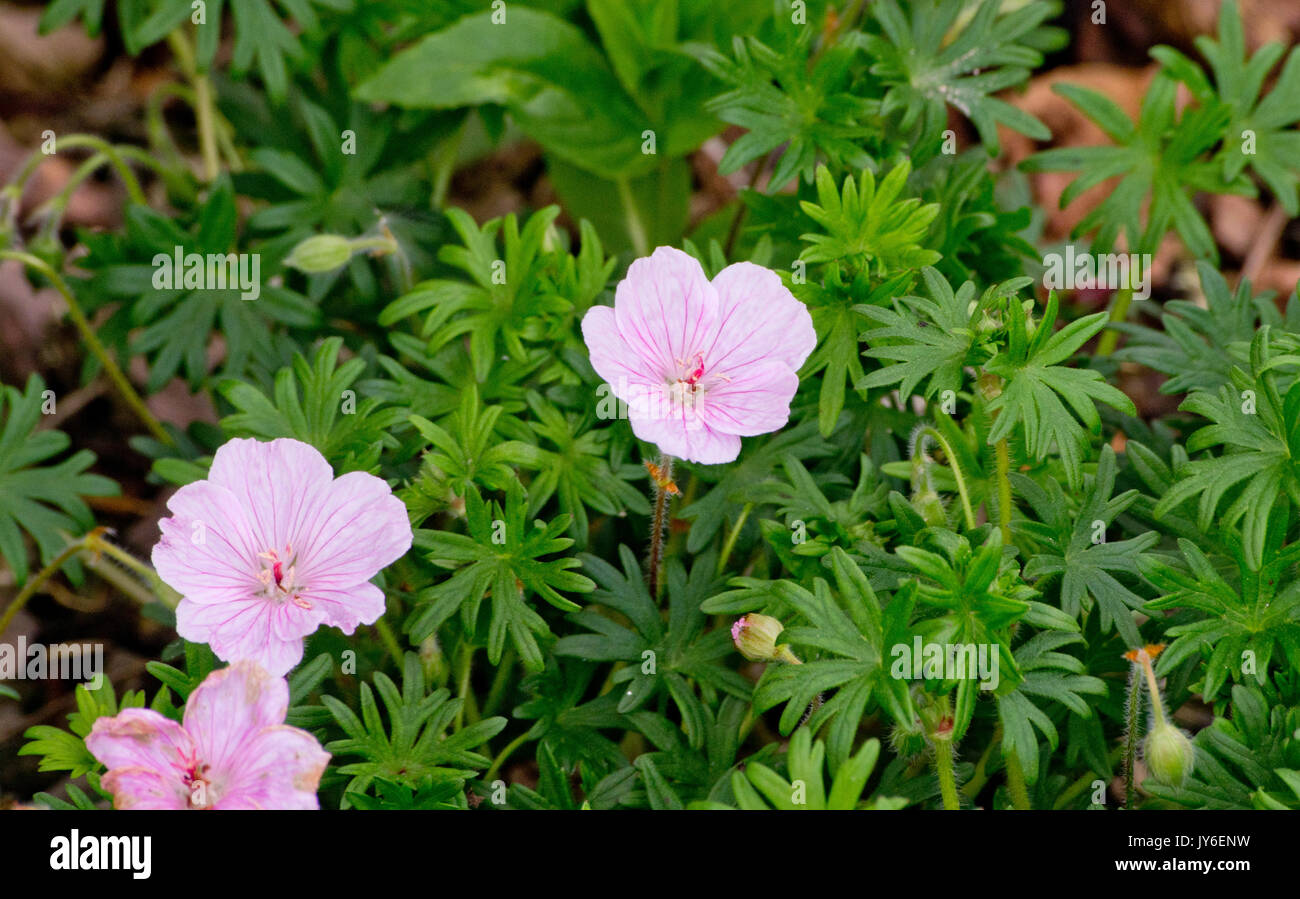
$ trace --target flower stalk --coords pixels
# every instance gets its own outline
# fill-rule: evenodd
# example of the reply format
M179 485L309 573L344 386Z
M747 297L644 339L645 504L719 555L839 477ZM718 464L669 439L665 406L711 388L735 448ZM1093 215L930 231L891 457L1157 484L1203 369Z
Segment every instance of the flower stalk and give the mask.
M1004 743L1004 760L1007 790L1012 802L1013 808L1017 810L1032 810L1032 804L1030 800L1024 773L1016 752L1006 748Z
M925 425L916 432L916 452L922 457L927 468L933 462L926 454L925 447L926 441L933 441L944 453L954 477L963 512L964 519L967 529L975 529L976 520L963 472L949 441L933 426Z
M950 736L938 736L933 740L934 750L934 766L939 782L943 805L945 810L960 810L960 800L955 781L953 751L952 742Z
M169 446L175 446L173 439L149 410L146 405L96 334L75 296L62 277L45 261L29 253L11 250L0 250L0 259L17 261L47 278L64 299L68 307L69 316L93 355L97 358L122 398L146 427L155 439Z
M668 507L672 496L681 492L672 479L673 459L667 454L661 454L658 464L645 462L655 488L655 496L649 557L648 562L648 580L650 596L654 599L658 600L660 583L660 570L662 565L664 540L668 519Z

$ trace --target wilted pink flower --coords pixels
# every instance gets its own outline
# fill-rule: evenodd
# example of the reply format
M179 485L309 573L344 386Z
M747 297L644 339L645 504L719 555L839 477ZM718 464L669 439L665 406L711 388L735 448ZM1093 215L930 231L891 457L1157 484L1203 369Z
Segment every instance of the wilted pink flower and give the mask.
M115 809L318 809L316 789L330 756L310 733L284 724L289 700L288 684L252 662L241 662L210 674L189 696L182 725L150 709L127 708L114 717L98 717L85 741L88 750L109 769L100 782L113 796Z
M313 446L288 438L265 443L250 439L234 439L217 449L208 479L181 487L167 504L174 516L160 521L162 535L151 558L161 578L184 596L177 609L177 633L191 642L206 642L223 661L254 659L274 675L283 675L302 659L304 638L325 623L351 634L359 623L372 624L385 610L385 594L368 580L407 551L413 540L406 509L382 479L357 471L336 478L323 456Z
M592 307L581 324L594 369L628 407L628 418L638 438L657 444L662 452L706 465L734 461L741 448L740 438L779 430L788 420L790 403L800 383L796 372L817 344L810 314L771 271L746 261L728 266L709 282L697 260L682 251L660 246L650 257L634 261L616 291L614 307Z

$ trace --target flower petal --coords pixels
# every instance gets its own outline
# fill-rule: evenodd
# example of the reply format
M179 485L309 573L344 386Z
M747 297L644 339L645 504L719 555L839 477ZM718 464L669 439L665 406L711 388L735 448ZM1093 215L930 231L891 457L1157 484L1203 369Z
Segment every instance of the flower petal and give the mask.
M164 775L152 770L138 767L127 767L110 770L101 779L101 786L113 796L113 808L120 810L184 810L190 807L190 792L179 776Z
M664 373L660 368L660 353L643 355L640 349L632 346L620 332L614 308L606 306L595 306L588 310L582 321L582 329L584 340L589 349L591 365L601 379L608 383L615 396L626 402L631 402L631 392L664 383Z
M274 675L283 676L302 659L304 637L314 632L325 617L319 609L303 609L288 601L278 602L262 598L253 599L213 604L198 604L183 598L176 610L178 635L192 642L208 643L216 655L224 661L252 660L257 662Z
M229 760L229 767L213 782L217 798L212 807L218 809L319 809L317 793L320 778L331 756L310 733L291 726L278 725L263 729L241 744Z
M713 339L704 352L708 370L735 378L743 376L745 367L768 360L778 360L797 372L816 346L817 339L811 316L804 304L795 298L774 272L749 262L740 262L723 269L712 282L718 297L720 310Z
M795 371L782 361L769 360L748 364L740 371L744 373L731 381L712 384L700 406L699 414L709 427L720 432L742 436L751 436L772 432L784 427L789 418L790 404L799 386L799 378Z
M90 733L84 738L87 749L111 771L120 768L138 768L166 775L174 773L179 784L180 775L193 759L195 746L191 738L180 724L150 709L129 708L112 717L100 717L95 720Z
M405 504L393 495L386 481L363 472L351 472L337 479L293 537L297 554L297 581L309 589L342 589L363 583L410 550L413 536Z
M244 599L261 589L255 574L262 567L256 555L264 549L244 515L242 504L230 490L209 481L200 481L181 487L168 501L168 508L175 514L158 522L163 535L152 550L152 562L164 582L193 602L206 603Z
M339 589L318 588L313 587L304 594L304 598L323 615L323 623L339 628L346 634L352 634L358 624L372 624L386 611L386 599L383 591L368 581L351 587Z
M690 364L715 332L718 318L718 300L699 263L687 253L668 247L660 247L649 257L634 261L616 289L615 313L619 334L640 358L652 362L665 377Z
M209 777L219 779L243 750L244 745L267 727L283 724L288 709L289 693L287 682L281 677L274 676L259 664L249 661L242 661L211 673L189 696L184 713L184 727L196 745L200 760L209 766Z
M229 490L243 510L259 546L254 554L271 549L279 550L294 539L305 523L312 521L323 499L329 494L333 480L333 471L321 453L309 444L288 438L262 442L249 438L231 440L219 448L214 456L208 480Z
M633 431L639 439L656 444L661 452L685 460L702 464L720 464L733 461L739 454L741 447L740 437L711 429L701 418L685 413L676 417L631 419Z

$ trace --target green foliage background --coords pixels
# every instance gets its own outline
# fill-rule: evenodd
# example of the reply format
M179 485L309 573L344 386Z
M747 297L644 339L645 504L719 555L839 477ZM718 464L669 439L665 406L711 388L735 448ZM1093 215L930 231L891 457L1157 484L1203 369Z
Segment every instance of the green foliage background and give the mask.
M1268 194L1294 215L1300 169L1300 56L1271 45L1248 55L1233 3L1196 59L1163 46L1137 122L1106 97L1068 84L1057 90L1107 133L1112 146L1049 149L1003 172L999 126L1046 142L1048 127L1004 98L1065 42L1056 1L879 0L871 4L734 0L445 0L230 0L193 25L189 0L54 0L41 23L115 29L129 55L165 43L193 109L199 173L183 162L165 116L152 120L147 151L85 142L103 165L162 187L132 194L121 229L79 233L75 259L52 224L19 221L12 186L2 197L8 255L66 292L86 338L85 380L142 364L146 395L178 378L216 403L219 426L150 424L131 443L159 488L199 479L225 439L291 437L314 444L336 468L383 476L408 506L414 549L382 575L388 614L353 637L320 631L293 675L290 723L313 731L334 757L320 788L323 806L368 808L713 808L1088 807L1094 780L1121 776L1125 742L1141 739L1124 716L1133 649L1157 643L1167 708L1203 702L1213 721L1195 735L1195 771L1185 784L1145 782L1142 807L1300 808L1300 305L1227 285L1198 197ZM627 422L598 416L601 391L577 325L635 258L662 244L687 247L710 273L744 258L774 268L811 313L818 337L784 431L747 440L739 460L723 467L680 464L661 589L653 596L643 573L653 448L637 443ZM95 524L84 499L118 490L60 431L38 429L43 383L37 377L0 400L0 556L20 588L40 566L86 576L64 547ZM1073 235L1081 250L1150 253L1171 233L1196 266L1206 305L1171 299L1159 313L1129 321L1123 291L1108 312L1081 314L1068 297L1034 292L1041 218L1016 197L1029 171L1077 172L1062 203L1113 177L1120 180ZM146 704L171 716L216 661L206 647L176 642L153 664L144 692L80 689L68 729L34 727L22 752L76 779L50 806L103 804L98 765L81 743L95 717ZM447 201L449 178L467 158L523 138L537 143L559 204L479 222ZM151 259L174 248L260 254L265 288L254 303L231 291L154 289ZM1002 680L989 692L970 679L910 682L891 675L892 648L917 639L996 646ZM756 174L734 203L690 228L691 153L733 127L719 172ZM747 664L731 646L730 623L750 611L775 616L800 663ZM1120 361L1162 373L1180 412L1146 421L1117 385ZM142 613L167 623L172 613L161 589ZM974 138L960 153L950 147L954 120ZM1244 157L1237 134L1256 131L1259 152Z

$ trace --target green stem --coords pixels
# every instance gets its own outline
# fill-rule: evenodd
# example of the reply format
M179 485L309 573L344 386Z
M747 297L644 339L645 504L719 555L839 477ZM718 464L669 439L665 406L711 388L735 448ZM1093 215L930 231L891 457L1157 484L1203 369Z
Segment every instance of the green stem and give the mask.
M216 179L220 172L215 129L215 105L210 81L207 75L197 73L192 80L195 91L198 131L204 170L204 180L210 182Z
M102 152L97 152L83 162L77 167L59 192L50 198L32 214L33 218L43 219L40 231L52 239L56 239L67 207L73 195L81 185L86 180L108 161L108 157Z
M179 169L184 166L184 160L167 124L163 110L167 100L174 97L183 101L193 107L194 99L192 90L178 82L172 82L160 86L151 93L146 106L145 115L146 132L148 136L150 145L158 155L166 155L172 167Z
M513 672L516 655L514 649L509 649L504 654L495 676L482 710L482 715L487 718L494 714L504 697L505 691L510 683L510 676Z
M961 791L966 797L973 800L988 781L989 777L987 768L994 748L1001 745L1001 724L999 723L978 762L971 779L962 786Z
M348 240L348 246L353 253L365 252L373 250L379 250L388 253L396 252L398 247L394 239L388 236L377 236L373 236L352 238Z
M146 153L138 148L129 146L116 146L97 136L86 134L71 134L57 139L56 150L63 150L87 147L95 150L100 158L94 169L106 162L114 168L123 184L132 202L145 205L146 199L138 179L124 159L128 158L161 172L165 168ZM20 192L27 181L44 160L48 158L44 153L34 152L11 182Z
M445 206L450 183L460 151L464 136L467 130L470 116L466 115L462 122L448 138L433 149L430 157L432 190L431 195L431 209L442 210Z
M463 706L465 717L465 724L470 725L479 723L482 717L479 710L478 701L474 692L472 690L465 695L465 701Z
M457 682L458 696L462 701L454 719L453 732L457 732L461 730L471 697L470 692L473 654L475 649L471 644L465 643L460 648L457 666Z
M732 220L724 245L724 257L730 259L748 209L743 199L737 196L738 206L737 210ZM752 173L748 186L749 190L755 190L762 174L767 168L776 151L772 150L762 159Z
M193 46L185 32L178 28L168 34L167 39L178 65L194 90L194 106L205 182L212 182L220 173L220 169L216 131L216 118L214 96L208 75L199 70Z
M625 225L636 256L643 257L649 255L649 244L647 234L633 195L629 179L625 177L620 177L616 179L621 204L623 208Z
M1125 321L1132 300L1133 292L1131 288L1124 288L1117 293L1110 310L1109 322L1116 323ZM1097 356L1108 356L1115 350L1121 333L1113 328L1109 328L1103 332L1098 345Z
M88 550L103 553L136 573L149 584L154 595L159 602L174 610L181 599L180 595L162 580L153 567L141 561L130 553L103 539L97 531L92 531L83 539Z
M83 561L86 567L122 594L128 597L142 607L157 602L158 599L154 592L140 582L139 578L119 565L102 557L97 557L93 554L84 554Z
M1063 809L1079 794L1090 787L1093 782L1099 778L1095 772L1089 772L1078 779L1059 795L1053 805L1053 809ZM1107 756L1112 765L1119 760L1123 752L1123 747L1115 747Z
M1144 650L1139 652L1139 658L1150 692L1154 720L1153 729L1166 723L1165 714L1157 680L1149 657Z
M1124 804L1125 809L1131 809L1135 795L1135 773L1138 739L1138 732L1142 700L1142 683L1135 666L1130 676L1124 750L1125 797Z
M950 467L954 476L967 528L973 530L976 526L976 521L963 474L958 460L946 438L935 427L927 426L921 432L921 436L927 436L934 440L940 447L949 461Z
M934 766L939 781L944 808L948 810L960 810L960 801L955 782L953 752L951 740L944 738L934 739Z
M404 663L404 654L391 627L382 615L374 624L374 628L400 671Z
M751 501L745 505L733 526L724 544L717 568L717 573L720 577L725 569L727 562L742 529L754 505Z
M1010 471L1010 450L1007 438L1002 438L996 445L997 480L999 499L999 524L1004 545L1008 545L1012 542L1010 529L1012 505L1012 490L1009 477Z
M0 636L4 633L14 617L47 580L57 572L70 559L86 548L86 538L83 537L73 542L32 578L26 583L0 617Z
M658 466L659 479L655 479L655 501L652 524L651 544L648 562L648 579L650 598L657 600L660 586L660 571L663 555L664 532L666 527L669 493L662 484L672 481L672 457L667 454L661 454Z
M97 336L72 292L62 277L45 261L28 253L9 250L0 250L0 260L15 260L45 276L62 296L67 304L70 317L92 353L99 361L122 398L156 439L169 446L175 446L172 438L152 414Z
M529 740L530 731L526 731L504 747L494 759L484 777L484 781L490 782L495 778L504 762L522 745Z
M1031 810L1032 808L1022 767L1014 750L1008 750L1004 749L1003 758L1006 777L1006 786L1014 808L1018 810Z

